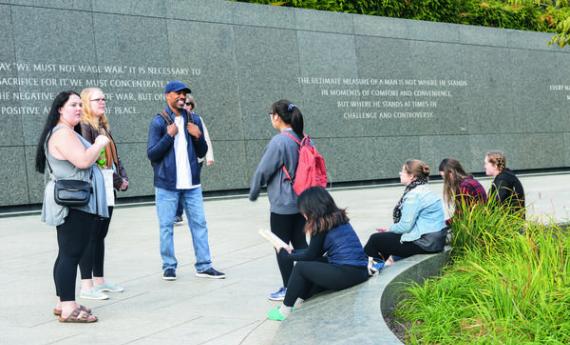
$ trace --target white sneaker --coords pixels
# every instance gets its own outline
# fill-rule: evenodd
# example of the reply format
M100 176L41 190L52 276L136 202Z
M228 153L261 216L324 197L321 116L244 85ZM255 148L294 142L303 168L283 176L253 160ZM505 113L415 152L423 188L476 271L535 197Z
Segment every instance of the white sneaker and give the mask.
M93 289L94 289L101 292L123 292L124 290L125 289L121 286L120 285L108 282L104 282L106 283L99 285L95 285Z
M82 290L80 292L80 298L84 299L99 300L104 300L109 299L109 296L98 290L94 288L90 288L92 289L86 291Z

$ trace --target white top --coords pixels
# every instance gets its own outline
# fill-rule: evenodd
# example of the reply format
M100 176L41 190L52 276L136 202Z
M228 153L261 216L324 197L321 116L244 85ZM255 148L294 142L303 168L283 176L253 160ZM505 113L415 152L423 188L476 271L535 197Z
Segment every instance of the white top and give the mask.
M186 134L185 136L186 129L184 126L184 121L183 116L175 116L175 123L178 129L178 132L175 137L174 143L174 147L176 162L176 171L177 175L176 184L176 189L191 189L199 186L192 186L191 169L188 156Z
M208 149L205 157L203 158L198 158L198 162L209 161L214 161L214 157L212 144L210 138L206 125L202 117L201 119L204 132L204 136L208 146Z

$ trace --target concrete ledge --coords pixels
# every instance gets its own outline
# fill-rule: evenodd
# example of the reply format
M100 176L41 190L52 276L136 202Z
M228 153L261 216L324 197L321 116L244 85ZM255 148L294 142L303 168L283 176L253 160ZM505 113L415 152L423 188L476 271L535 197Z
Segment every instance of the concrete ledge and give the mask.
M383 315L390 314L401 297L403 292L403 285L412 281L421 282L425 279L438 274L449 257L449 250L443 253L427 255L417 255L397 262L363 284L338 292L325 293L308 301L281 324L273 341L274 345L289 344L354 344L365 345L380 344L385 345L402 344L385 322Z

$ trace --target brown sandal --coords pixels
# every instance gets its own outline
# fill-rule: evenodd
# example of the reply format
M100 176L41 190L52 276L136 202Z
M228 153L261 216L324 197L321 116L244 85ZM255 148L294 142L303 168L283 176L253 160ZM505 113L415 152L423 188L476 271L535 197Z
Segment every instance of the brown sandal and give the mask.
M79 305L79 307L81 310L86 312L90 314L92 313L92 310L89 308L83 305ZM62 314L62 310L60 309L54 308L52 312L54 316L60 316Z
M91 323L96 322L99 320L95 316L81 309L81 307L79 307L73 310L73 311L68 317L64 318L60 315L58 318L59 322L66 323Z

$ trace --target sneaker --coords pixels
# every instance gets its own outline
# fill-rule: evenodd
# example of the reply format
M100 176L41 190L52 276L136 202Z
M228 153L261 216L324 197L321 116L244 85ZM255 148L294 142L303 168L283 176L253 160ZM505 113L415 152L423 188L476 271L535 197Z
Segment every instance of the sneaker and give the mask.
M368 268L369 272L369 275L372 276L378 273L385 266L385 262L384 261L380 261L378 262L372 261Z
M121 286L120 285L108 282L106 282L103 284L94 286L94 289L99 291L102 292L123 292L124 290L125 289Z
M92 288L88 290L87 291L83 290L80 291L80 298L84 299L97 300L103 300L110 299L108 298L110 297L99 290Z
M278 290L269 294L268 299L274 301L283 301L285 297L287 289L288 288L282 287Z
M199 277L217 279L222 279L226 278L226 277L225 273L220 272L215 269L212 267L210 267L210 268L204 271L200 272L196 272L196 276Z
M280 308L281 307L277 306L276 307L272 309L268 312L267 317L269 320L278 321L282 321L286 319L286 316L285 316L281 313Z
M176 280L176 274L175 269L169 268L171 269L168 269L164 270L163 274L162 279L170 281L172 281Z
M184 223L184 221L182 217L183 216L176 216L174 221L174 225L180 225Z

